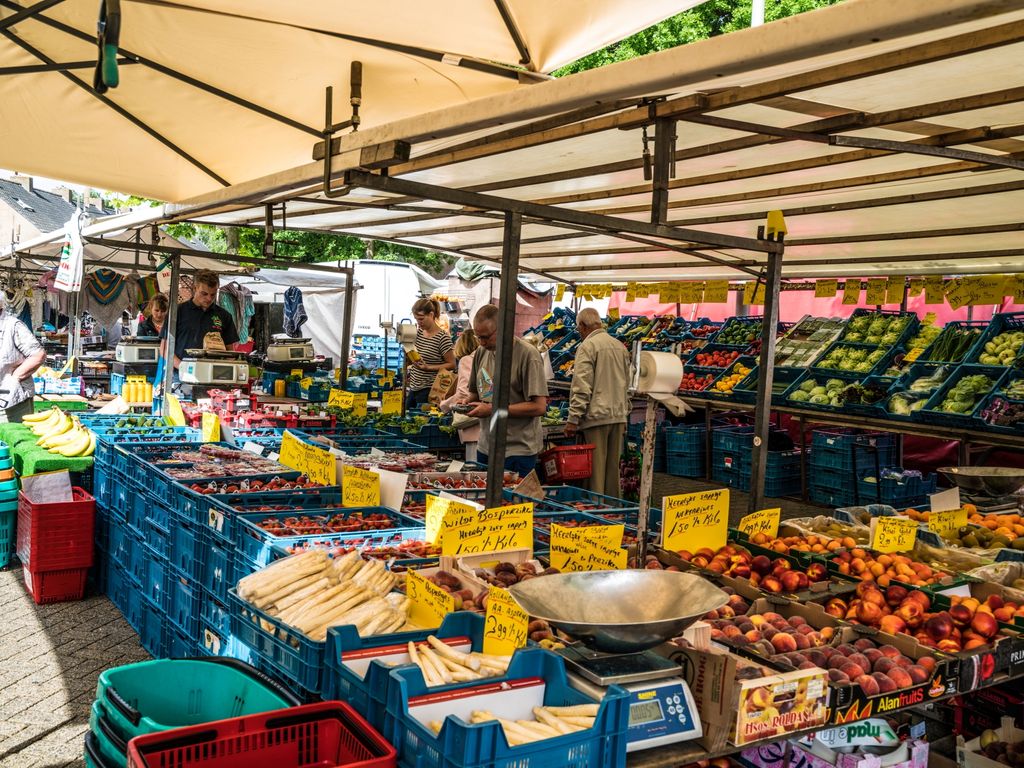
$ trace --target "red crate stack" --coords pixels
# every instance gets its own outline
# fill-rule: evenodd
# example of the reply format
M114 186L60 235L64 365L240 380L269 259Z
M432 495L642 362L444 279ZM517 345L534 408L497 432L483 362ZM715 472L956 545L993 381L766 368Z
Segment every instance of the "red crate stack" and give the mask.
M35 602L39 604L83 598L88 569L93 563L93 548L95 513L95 502L92 496L79 487L72 488L72 501L41 503L32 502L23 492L19 494L17 542L17 554L22 563L24 581Z

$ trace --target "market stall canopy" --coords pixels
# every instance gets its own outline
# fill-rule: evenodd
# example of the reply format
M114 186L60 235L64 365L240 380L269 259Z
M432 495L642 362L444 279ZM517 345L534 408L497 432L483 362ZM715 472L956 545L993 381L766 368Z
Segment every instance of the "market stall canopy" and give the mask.
M325 87L333 86L334 122L349 118L350 63L362 62L361 126L365 129L491 95L528 89L554 69L696 4L698 0L559 0L373 0L274 2L267 0L126 0L121 3L120 86L100 96L91 87L97 52L97 0L0 0L0 136L0 166L53 178L173 201L284 170L306 161L325 124Z
M333 159L335 195L329 198L321 192L322 164L316 162L166 208L174 216L225 224L261 224L272 202L275 226L332 231L435 249L470 259L501 260L504 211L518 211L523 217L520 269L570 282L745 277L760 274L767 258L748 241L771 209L783 210L788 227L783 274L806 277L1015 271L1020 269L1024 162L1024 0L849 0L834 6L609 66L342 136ZM657 152L657 124L663 126L664 156L674 158L674 174L664 173L655 221L673 227L674 241L652 227L652 181L644 178L645 149ZM341 171L395 139L411 143L411 159L390 165L387 174Z

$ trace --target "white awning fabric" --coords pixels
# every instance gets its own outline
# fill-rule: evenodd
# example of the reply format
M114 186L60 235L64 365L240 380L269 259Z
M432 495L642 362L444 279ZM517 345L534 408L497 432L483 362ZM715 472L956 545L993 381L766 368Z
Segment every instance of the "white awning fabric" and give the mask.
M359 60L363 66L361 128L366 129L493 95L506 95L531 88L554 69L696 4L699 0L496 0L302 0L296 3L267 0L126 0L122 1L120 86L100 97L90 89L96 57L97 0L0 0L0 167L173 202L308 163L325 121L325 88L333 85L334 123L349 118L349 64Z

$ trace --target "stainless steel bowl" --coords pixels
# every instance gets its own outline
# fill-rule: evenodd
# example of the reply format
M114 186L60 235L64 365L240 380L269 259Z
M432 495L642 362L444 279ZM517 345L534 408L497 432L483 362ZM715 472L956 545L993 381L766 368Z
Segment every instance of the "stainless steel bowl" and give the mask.
M1015 494L1024 486L1024 469L1007 467L942 467L938 471L949 480L959 487L972 493L978 493L996 497L1005 496Z
M726 604L728 594L696 574L667 571L633 570L555 574L521 582L510 587L510 594L531 617L544 620L595 650L616 653L628 653L653 647L668 639L679 636L688 626L708 612Z

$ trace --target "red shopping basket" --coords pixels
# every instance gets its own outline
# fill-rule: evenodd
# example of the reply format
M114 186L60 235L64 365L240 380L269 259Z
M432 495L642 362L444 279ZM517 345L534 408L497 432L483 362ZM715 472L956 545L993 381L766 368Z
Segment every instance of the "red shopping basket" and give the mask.
M71 502L34 503L23 492L19 492L18 511L17 542L16 552L23 565L36 571L85 568L93 565L93 553L95 502L93 497L82 489L73 487Z
M553 484L559 483L569 480L577 480L590 478L592 474L594 444L578 444L580 445L555 446L539 454L538 459L543 469L547 484Z
M127 756L127 768L156 768L166 766L177 768L335 768L393 768L397 762L396 750L356 712L346 702L330 701L138 736L130 741Z

